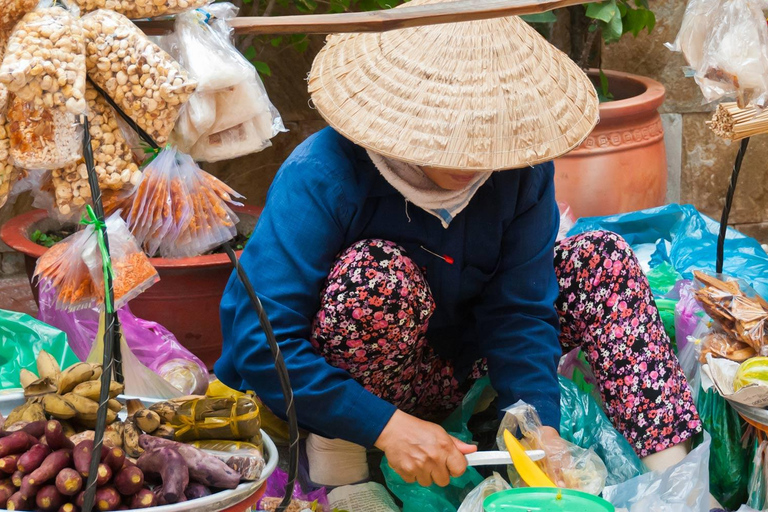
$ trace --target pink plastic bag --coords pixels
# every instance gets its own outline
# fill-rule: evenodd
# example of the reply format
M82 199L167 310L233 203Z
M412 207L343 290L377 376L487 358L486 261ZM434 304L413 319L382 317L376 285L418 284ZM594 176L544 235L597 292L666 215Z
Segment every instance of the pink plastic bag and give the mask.
M136 317L126 305L117 312L122 331L131 350L140 362L172 384L184 394L204 394L208 385L209 374L203 362L179 343L171 332L159 324ZM38 319L65 332L68 338L69 345L80 360L85 361L90 352L99 327L99 313L97 309L89 308L71 312L64 311L56 308L56 298L53 291L40 289Z
M278 467L271 476L267 479L265 492L257 510L273 510L272 505L278 502L285 494L285 488L288 481L288 474ZM323 508L323 511L330 511L330 507L327 496L326 490L323 486L311 492L307 493L303 492L298 480L294 487L292 499L310 503L315 502Z
M560 213L560 225L557 240L557 242L567 237L567 234L574 225L577 219L569 205L563 202L558 202L558 205Z
M677 283L676 288L679 295L679 300L675 307L675 335L678 353L680 353L688 342L688 338L691 336L704 315L703 311L693 294L694 290L692 282L688 280L684 280Z

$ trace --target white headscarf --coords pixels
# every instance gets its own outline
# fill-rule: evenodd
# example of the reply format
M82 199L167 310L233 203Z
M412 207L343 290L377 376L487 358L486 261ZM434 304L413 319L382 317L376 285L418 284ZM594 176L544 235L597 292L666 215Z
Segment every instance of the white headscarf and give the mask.
M410 202L438 218L446 229L450 223L468 204L479 188L488 180L493 172L478 172L473 180L462 190L447 190L440 187L427 177L425 173L417 166L387 158L372 152L368 150L368 155L384 178L399 192L404 196L406 202Z

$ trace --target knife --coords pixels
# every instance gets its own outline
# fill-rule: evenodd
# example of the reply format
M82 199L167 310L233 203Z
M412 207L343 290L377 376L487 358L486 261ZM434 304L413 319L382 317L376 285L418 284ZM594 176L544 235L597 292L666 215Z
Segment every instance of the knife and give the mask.
M482 466L505 465L511 465L513 462L510 454L506 451L481 451L465 455L469 466ZM525 452L532 461L538 461L545 458L545 452L542 450L530 450Z

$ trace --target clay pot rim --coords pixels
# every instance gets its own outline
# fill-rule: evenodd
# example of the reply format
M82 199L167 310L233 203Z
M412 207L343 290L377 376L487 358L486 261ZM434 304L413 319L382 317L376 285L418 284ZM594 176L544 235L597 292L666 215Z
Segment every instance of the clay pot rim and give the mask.
M11 248L29 257L36 259L40 258L48 249L31 241L28 232L30 227L34 224L48 218L48 211L40 209L35 209L12 218L0 228L0 239ZM149 258L152 265L159 270L168 270L188 268L192 267L199 268L205 268L231 266L230 258L224 253L219 253L186 258L171 259L163 258ZM245 205L241 207L235 205L231 208L237 213L244 213L258 217L264 208ZM243 250L235 251L239 259Z
M620 78L635 82L645 87L645 91L639 95L629 98L602 103L600 104L599 108L601 120L619 118L634 114L647 113L655 113L659 107L663 104L665 97L665 88L660 82L644 76L623 72L608 70L603 70L603 72L609 79L614 78ZM600 70L594 68L585 71L590 76L599 76Z

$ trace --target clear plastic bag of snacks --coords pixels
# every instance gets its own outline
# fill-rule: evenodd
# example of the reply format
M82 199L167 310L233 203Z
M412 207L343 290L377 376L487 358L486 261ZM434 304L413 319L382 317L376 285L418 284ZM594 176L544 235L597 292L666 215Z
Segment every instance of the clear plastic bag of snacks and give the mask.
M106 223L113 276L114 309L118 309L147 289L159 280L159 275L130 232L125 222L117 212L106 219ZM99 302L103 303L105 290L102 256L94 235L85 248L82 257L88 268L96 290L96 295Z
M3 87L0 85L0 208L5 205L11 193L12 187L23 176L23 171L15 167L10 157L10 137L9 128L7 125L3 113Z
M56 296L56 308L70 311L94 306L96 302L96 292L87 266L81 256L93 234L91 226L77 232L52 246L38 259L34 274L37 279L42 290L52 290Z
M83 13L90 12L100 9L105 9L114 11L134 20L150 18L178 14L186 11L195 9L206 5L211 0L163 0L159 1L147 0L75 0L80 7Z
M665 45L673 51L682 52L688 64L694 71L700 68L704 57L705 43L712 27L716 20L714 13L725 0L689 0L685 12L681 26L674 43Z
M197 87L197 81L190 78L185 70L167 53L154 43L126 17L115 12L101 9L90 13L82 18L87 44L87 61L88 74L95 83L159 145L165 144L182 107Z
M4 83L11 95L6 116L11 126L11 155L17 166L29 169L51 169L74 163L82 154L82 130L78 117L86 112L85 87L86 77L84 36L76 8L69 10L61 3L45 0L18 22L10 36L0 69L0 83Z
M238 472L244 480L254 481L259 479L265 466L265 461L261 446L247 442L223 440L208 440L206 441L194 441L192 445L216 457L224 462L231 468Z
M269 121L265 118L257 117L221 132L204 135L191 147L190 154L196 161L215 162L235 158L260 151L271 145L270 138L265 136L271 132L271 126L260 124L262 120Z
M30 11L34 9L39 0L0 0L0 39L2 39L2 34L10 32L19 20ZM2 55L1 50L0 55Z

